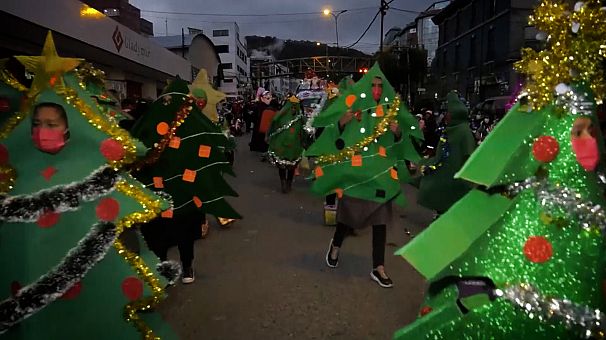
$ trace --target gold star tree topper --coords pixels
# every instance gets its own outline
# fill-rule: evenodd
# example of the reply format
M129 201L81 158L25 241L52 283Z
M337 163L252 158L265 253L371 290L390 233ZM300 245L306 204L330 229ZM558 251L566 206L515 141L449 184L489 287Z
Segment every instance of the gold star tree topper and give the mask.
M205 69L201 69L193 83L190 86L190 93L196 97L202 90L206 95L206 104L202 110L202 111L211 121L216 122L218 121L217 104L221 101L225 99L225 94L219 91L215 90L209 82L208 77L207 71Z
M33 72L35 76L28 94L30 98L35 96L47 87L55 87L59 88L64 86L63 79L63 74L76 68L83 60L78 58L63 58L58 56L51 32L48 31L41 56L16 56L15 58L24 65L29 72Z

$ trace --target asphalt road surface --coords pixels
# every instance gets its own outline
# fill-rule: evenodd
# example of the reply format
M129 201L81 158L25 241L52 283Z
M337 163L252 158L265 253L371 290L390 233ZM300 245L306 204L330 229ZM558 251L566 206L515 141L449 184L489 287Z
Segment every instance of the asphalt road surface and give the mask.
M324 257L335 227L323 226L323 199L312 195L309 191L310 183L300 176L296 177L292 193L281 194L277 169L261 161L259 155L248 150L249 134L239 138L234 168L238 177L227 179L241 197L228 199L245 218L222 230L212 218L209 237L196 243L194 268L197 281L189 285L180 284L169 289L169 296L159 311L182 339L391 339L394 332L415 319L426 287L424 279L403 259L392 254L428 224L432 216L431 212L415 205L415 189L405 186L408 203L405 208L395 207L393 221L388 227L385 269L395 283L392 289L381 288L368 277L372 266L370 228L359 231L357 236L347 237L341 250L339 267L335 269L327 268ZM179 259L174 248L171 253L172 259Z

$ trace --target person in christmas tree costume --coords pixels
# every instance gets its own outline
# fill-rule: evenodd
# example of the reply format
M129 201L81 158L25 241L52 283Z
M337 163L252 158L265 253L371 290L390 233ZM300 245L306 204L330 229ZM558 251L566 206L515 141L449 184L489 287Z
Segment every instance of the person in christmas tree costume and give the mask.
M548 48L540 52L526 50L516 68L530 76L522 97L472 155L456 176L487 188L487 192L473 189L422 233L398 252L431 282L418 320L395 334L395 339L450 339L455 338L478 339L557 339L602 338L605 331L604 269L605 261L603 232L606 228L604 188L597 172L601 145L599 131L595 129L595 98L602 100L606 95L601 57L606 39L606 15L597 1L578 3L571 11L566 4L543 1L531 18L531 24L550 37ZM550 60L564 60L562 64L552 65Z
M134 176L149 187L172 195L174 209L163 212L162 217L143 227L144 234L150 246L161 259L165 261L171 239L176 237L183 268L183 283L190 283L194 281L193 263L194 253L193 249L196 231L207 226L205 214L212 214L226 223L242 217L225 201L224 196L238 196L222 176L225 174L234 175L231 165L226 158L224 150L233 146L221 129L202 113L209 97L202 88L192 88L192 95L185 80L177 79L170 83L159 98L151 106L151 110L139 119L131 131L132 135L140 139L150 150L146 158L134 166Z
M291 189L296 167L300 160L303 152L303 116L299 100L292 95L287 101L283 107L274 117L270 128L268 132L268 157L271 163L278 167L282 193L288 193Z
M419 190L417 197L417 203L440 214L447 210L473 187L467 182L453 178L455 173L461 168L467 159L474 151L476 144L468 123L468 111L455 92L451 92L447 95L448 105L448 113L446 117L447 125L443 131L437 149L437 153L434 157L421 161L419 170L421 174Z
M407 181L409 177L408 170L404 164L405 159L416 161L420 158L413 147L409 136L421 137L416 120L405 108L376 63L363 78L353 86L349 94L339 97L335 103L330 106L330 110L345 112L331 125L326 126L320 137L305 153L309 156L317 156L317 166L314 170L312 192L324 196L335 191L340 198L337 214L337 227L326 256L327 265L332 268L337 267L339 260L339 251L349 227L358 228L373 225L373 269L370 277L383 287L392 287L392 281L384 271L384 253L386 237L386 226L391 217L392 202L404 204L404 196L401 190L401 181Z
M119 236L135 224L152 220L167 204L119 168L135 160L139 149L136 142L123 130L107 122L88 94L80 88L77 77L72 71L82 60L58 57L49 32L41 56L17 57L35 77L21 111L12 115L0 128L0 189L3 193L0 202L0 218L3 223L0 233L0 284L7 292L0 303L0 331L4 339L136 339L175 336L156 313L139 314L154 309L162 299L164 283L153 272L152 267L157 261L154 255L144 249L133 250L126 247ZM173 265L159 269L177 269Z

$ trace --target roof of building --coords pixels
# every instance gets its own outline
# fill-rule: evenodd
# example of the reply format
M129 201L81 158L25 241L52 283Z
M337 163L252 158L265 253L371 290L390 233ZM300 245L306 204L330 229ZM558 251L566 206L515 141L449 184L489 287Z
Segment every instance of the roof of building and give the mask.
M183 46L190 46L193 39L199 34L184 34L186 35L158 36L150 37L151 40L164 47L168 49L175 48L180 48Z
M472 2L472 0L453 0L449 5L442 9L440 13L436 14L432 19L435 24L438 25L441 23L448 17L457 10L464 7L468 4Z

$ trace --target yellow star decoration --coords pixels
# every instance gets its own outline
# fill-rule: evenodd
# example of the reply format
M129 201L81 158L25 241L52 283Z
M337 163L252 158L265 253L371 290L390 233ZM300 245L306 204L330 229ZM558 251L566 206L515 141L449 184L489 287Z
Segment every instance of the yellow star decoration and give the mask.
M567 4L544 0L535 10L528 23L534 26L541 32L547 44L545 49L539 52L527 48L522 50L522 60L515 64L515 70L528 75L527 89L529 104L534 110L539 110L553 101L556 86L561 83L569 84L584 81L588 84L594 93L596 101L602 101L606 95L605 71L602 66L603 59L606 55L606 12L598 0L591 0L584 2L577 2L571 10Z
M67 72L77 67L83 60L78 58L63 58L58 56L51 32L49 31L46 38L41 56L16 56L15 58L24 65L27 70L35 74L31 87L28 94L30 98L34 97L44 89L48 87L56 87L60 88L64 86L62 75Z
M218 121L217 104L227 96L223 93L214 89L208 80L208 75L206 69L201 69L193 83L190 86L190 93L193 94L194 90L199 89L203 90L206 94L207 100L206 106L201 110L211 121L216 122Z

